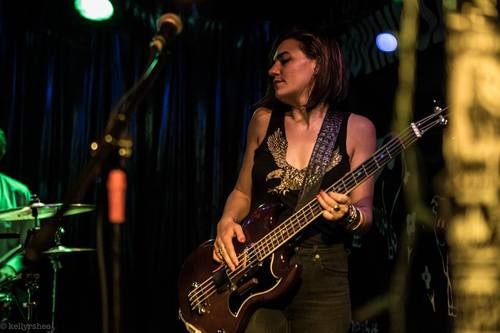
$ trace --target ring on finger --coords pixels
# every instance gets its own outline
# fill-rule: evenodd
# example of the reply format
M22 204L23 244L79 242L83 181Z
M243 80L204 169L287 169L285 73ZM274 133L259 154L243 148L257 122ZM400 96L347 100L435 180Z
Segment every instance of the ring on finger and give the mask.
M332 207L333 211L338 212L340 210L340 206L337 204L336 204Z

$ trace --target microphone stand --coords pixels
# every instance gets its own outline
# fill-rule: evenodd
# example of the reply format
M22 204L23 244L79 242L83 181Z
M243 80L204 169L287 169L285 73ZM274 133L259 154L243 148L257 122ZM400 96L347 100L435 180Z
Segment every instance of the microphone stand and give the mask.
M61 208L53 218L46 221L31 239L25 251L24 262L27 267L32 267L39 263L42 251L47 250L58 228L62 226L62 217L72 203L80 201L90 186L104 169L109 170L117 169L113 167L109 167L110 161L120 157L123 164L123 157L128 157L133 144L131 140L124 137L131 117L140 101L145 97L159 73L165 62L164 51L151 42L151 53L146 67L140 78L133 86L120 100L111 112L104 134L101 139L91 144L92 156L79 179L70 189L66 195ZM109 325L108 316L105 265L103 244L98 240L96 248L100 270L102 311L102 333L108 332ZM118 320L115 325L115 331L119 332L121 328L120 319L120 304L117 303L114 310L114 320ZM116 257L120 253L115 249L120 247L115 242L120 240L119 225L115 225L113 229L116 233L113 255ZM98 228L97 234L103 234L98 230L103 227L99 221L103 219L98 218ZM118 266L119 258L115 258L113 266L115 270ZM114 273L114 278L119 278L119 270ZM114 299L119 302L119 295L115 295ZM114 289L116 294L119 290L119 285Z
M140 78L129 91L127 91L114 108L111 113L104 134L99 141L91 143L92 157L85 167L79 179L70 188L66 195L61 207L52 219L48 219L41 227L37 237L32 238L26 251L25 260L28 263L35 263L39 262L41 252L49 247L50 243L56 231L62 224L61 220L67 210L72 203L80 201L90 186L100 173L103 165L109 159L112 152L116 152L116 147L122 146L127 147L131 147L132 143L122 139L124 133L128 126L131 116L135 112L135 107L145 96L164 64L164 58L158 50L153 49L149 62Z

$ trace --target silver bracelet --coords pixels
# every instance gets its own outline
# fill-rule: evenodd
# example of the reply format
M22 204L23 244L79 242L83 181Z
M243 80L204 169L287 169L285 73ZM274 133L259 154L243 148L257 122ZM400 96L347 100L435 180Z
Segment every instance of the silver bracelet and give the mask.
M363 212L361 210L357 209L359 213L360 216L359 221L351 230L352 231L354 231L360 227L364 222L365 217L364 216Z
M346 215L345 215L343 219L343 223L346 229L350 230L354 230L358 228L360 224L361 220L361 215L362 217L360 210L356 207L354 205L350 204L348 207L348 211Z

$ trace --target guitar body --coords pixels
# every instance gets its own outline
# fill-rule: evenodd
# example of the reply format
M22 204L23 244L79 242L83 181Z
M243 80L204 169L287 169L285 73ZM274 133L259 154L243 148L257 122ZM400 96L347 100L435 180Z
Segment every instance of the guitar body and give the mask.
M282 295L298 280L301 270L298 265L290 266L289 261L292 249L288 246L282 246L262 261L258 260L259 255L253 251L252 245L268 234L280 224L278 217L282 211L282 205L262 205L243 221L242 226L246 239L245 243L234 242L235 249L239 258L240 264L233 273L225 266L214 261L212 257L213 247L213 241L207 241L190 254L184 263L180 273L178 285L179 293L179 315L189 332L219 333L243 332L250 317L257 305Z

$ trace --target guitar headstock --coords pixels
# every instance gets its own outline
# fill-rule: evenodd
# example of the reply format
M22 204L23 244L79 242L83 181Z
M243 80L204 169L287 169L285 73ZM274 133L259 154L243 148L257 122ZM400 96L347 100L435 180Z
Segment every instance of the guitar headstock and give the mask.
M448 122L447 117L447 111L448 107L443 107L436 105L434 107L434 112L430 115L416 122L412 123L410 127L415 136L418 138L422 137L425 132L437 125L445 126Z
M448 113L447 111L448 107L443 107L436 101L438 100L433 100L434 108L433 107L434 113L434 115L438 117L438 121L439 125L446 126L448 122L447 117Z

